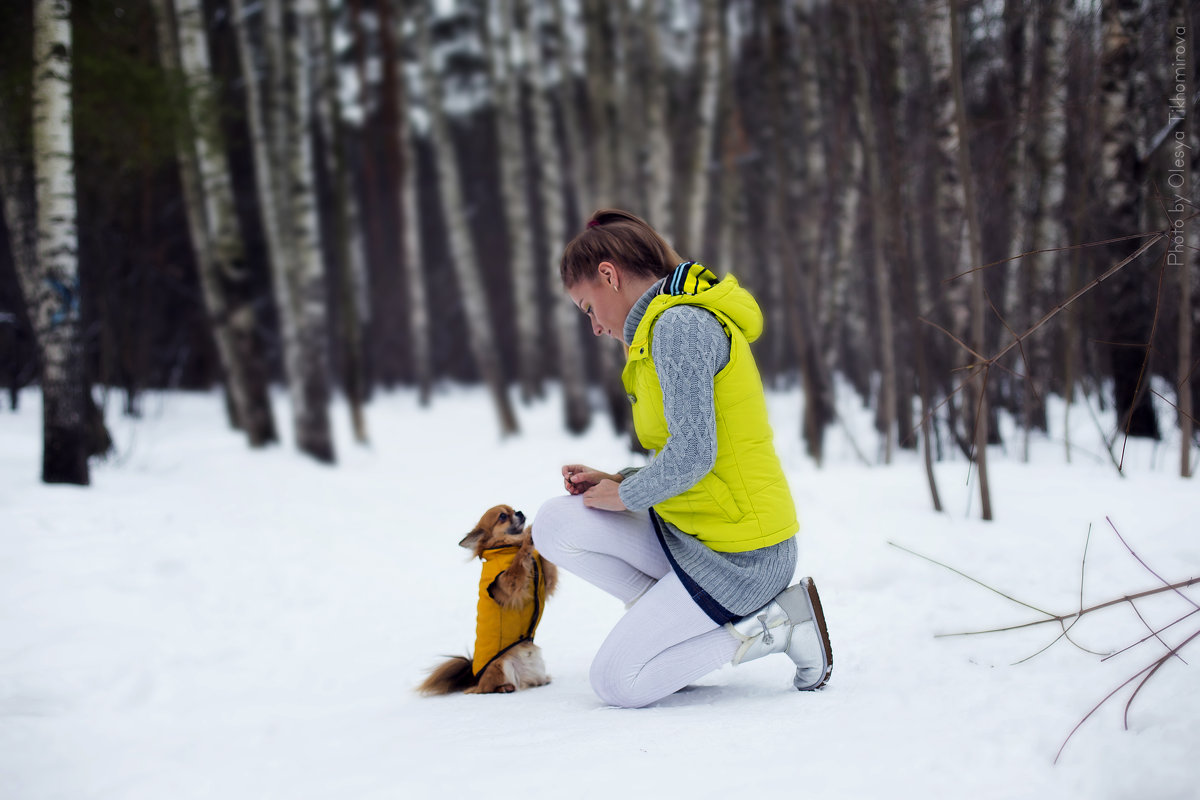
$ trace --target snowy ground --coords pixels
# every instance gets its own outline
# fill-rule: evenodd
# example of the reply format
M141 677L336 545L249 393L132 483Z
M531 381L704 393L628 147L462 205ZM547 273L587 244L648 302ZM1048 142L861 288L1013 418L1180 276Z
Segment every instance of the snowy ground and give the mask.
M1162 668L1137 698L1123 730L1124 691L1091 718L1052 763L1071 728L1104 696L1164 651L1153 641L1107 661L1062 642L1021 665L1058 634L1052 625L962 639L934 635L1028 621L1039 615L892 546L892 542L938 559L1039 608L1065 613L1083 602L1094 603L1160 585L1119 543L1108 520L1167 581L1200 576L1198 483L1176 478L1176 444L1130 443L1123 479L1108 461L1088 413L1073 412L1074 463L1066 465L1061 431L1034 444L1032 465L996 448L990 455L996 522L982 524L965 462L949 461L937 469L946 513L932 512L920 460L903 452L892 467L863 467L842 430L830 430L828 465L820 471L805 457L796 433L799 399L791 393L771 396L776 431L803 521L801 574L813 574L821 588L835 649L833 680L823 692L800 694L790 688L790 664L782 655L718 672L654 707L625 711L601 706L586 681L589 658L622 608L567 574L538 634L554 683L518 695L420 698L411 689L441 654L464 651L472 642L477 569L455 544L488 505L505 501L533 514L541 500L560 491L559 465L573 460L616 469L634 461L605 422L578 439L561 433L553 400L522 412L523 436L501 441L484 392L450 389L422 412L408 392L378 398L369 410L373 447L352 446L341 407L336 408L340 466L320 467L284 446L253 453L224 425L219 395L153 395L140 422L110 416L119 456L94 467L91 489L40 485L40 415L37 393L25 392L19 414L0 410L0 796L3 800L496 797L1101 798L1197 798L1200 790L1200 641ZM1135 613L1122 606L1087 618L1072 632L1079 644L1107 654L1147 635ZM1158 595L1137 605L1147 622L1159 627L1193 609L1180 595ZM1194 616L1163 635L1175 644L1200 627ZM860 445L874 447L874 439L852 418Z

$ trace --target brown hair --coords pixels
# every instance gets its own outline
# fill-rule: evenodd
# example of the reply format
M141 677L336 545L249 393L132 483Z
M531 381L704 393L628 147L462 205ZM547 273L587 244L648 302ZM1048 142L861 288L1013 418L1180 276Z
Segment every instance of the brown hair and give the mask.
M603 260L612 261L624 269L640 275L664 277L683 260L655 229L634 214L618 209L602 209L593 213L584 230L573 238L564 250L560 266L560 273L564 287L571 287L583 280L596 280L596 269Z

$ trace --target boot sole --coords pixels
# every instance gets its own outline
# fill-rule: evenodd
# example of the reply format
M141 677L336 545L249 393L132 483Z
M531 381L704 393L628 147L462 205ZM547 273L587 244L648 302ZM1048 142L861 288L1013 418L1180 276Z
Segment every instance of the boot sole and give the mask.
M804 686L795 686L799 691L809 691L819 689L827 683L832 672L833 660L832 648L820 599L814 581L809 577L805 577L798 584L804 592L787 593L786 597L780 597L778 601L788 615L790 620L813 620L820 637L824 661L824 669L821 678L813 684Z

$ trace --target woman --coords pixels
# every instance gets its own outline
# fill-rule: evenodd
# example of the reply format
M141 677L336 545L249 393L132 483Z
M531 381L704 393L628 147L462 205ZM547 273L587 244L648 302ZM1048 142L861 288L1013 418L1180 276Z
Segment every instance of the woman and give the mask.
M808 578L787 589L796 566L796 512L769 429L762 383L748 345L761 334L763 317L755 299L730 276L721 281L701 264L683 261L648 223L625 211L599 210L564 250L560 275L571 299L590 319L594 333L618 338L629 348L622 376L640 442L655 454L649 465L612 474L576 464L562 468L567 496L544 503L533 525L535 544L543 556L626 602L627 612L599 649L590 671L593 688L603 701L622 707L639 707L657 701L716 668L782 652L796 662L796 689L817 689L828 680L833 658L816 588Z

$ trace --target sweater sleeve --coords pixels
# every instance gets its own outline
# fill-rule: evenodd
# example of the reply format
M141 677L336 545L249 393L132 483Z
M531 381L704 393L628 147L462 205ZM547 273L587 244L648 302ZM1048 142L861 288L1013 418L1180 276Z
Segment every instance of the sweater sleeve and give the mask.
M651 354L663 393L663 407L669 435L666 444L647 466L630 475L620 484L619 493L624 506L633 510L643 510L689 489L711 470L716 461L717 445L713 382L717 373L729 362L730 344L721 324L709 311L692 306L678 306L667 310L655 323Z

